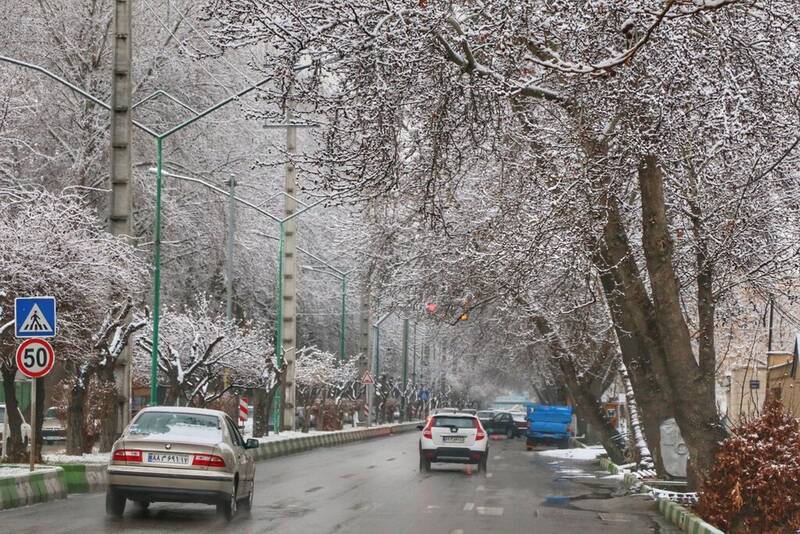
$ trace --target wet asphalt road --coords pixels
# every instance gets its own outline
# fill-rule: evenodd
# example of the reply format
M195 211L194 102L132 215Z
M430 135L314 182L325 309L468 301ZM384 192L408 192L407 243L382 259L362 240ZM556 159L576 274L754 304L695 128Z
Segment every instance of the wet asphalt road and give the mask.
M194 532L279 533L283 534L360 533L469 534L478 532L560 534L675 532L658 519L653 502L634 497L610 497L616 483L596 471L596 463L548 458L525 450L522 440L490 441L489 473L472 473L464 466L435 464L433 473L419 473L416 432L289 456L258 464L255 504L251 514L241 513L229 524L216 516L213 506L159 503L142 512L129 502L123 519L108 519L104 512L104 494L72 495L68 499L0 513L0 532L57 534Z

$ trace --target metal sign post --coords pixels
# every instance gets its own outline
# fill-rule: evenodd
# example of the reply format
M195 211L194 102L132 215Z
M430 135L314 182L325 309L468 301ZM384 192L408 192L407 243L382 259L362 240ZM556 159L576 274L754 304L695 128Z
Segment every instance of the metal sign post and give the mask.
M36 436L36 413L37 407L36 403L37 391L37 379L33 377L32 382L31 405L31 430L30 443L29 470L33 473L35 466Z

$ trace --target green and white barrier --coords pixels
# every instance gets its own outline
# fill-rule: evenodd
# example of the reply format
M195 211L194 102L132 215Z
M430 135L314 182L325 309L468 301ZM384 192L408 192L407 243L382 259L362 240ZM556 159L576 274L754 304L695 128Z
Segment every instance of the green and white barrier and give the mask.
M262 443L256 453L256 459L264 460L295 453L307 451L315 448L335 446L358 441L416 430L419 422L412 422L393 425L386 425L368 428L318 433L300 437Z
M67 486L68 493L88 493L104 491L106 486L106 473L107 465L103 464L60 464L59 467L63 469Z
M0 509L7 509L66 498L67 494L67 485L63 469L59 467L37 466L35 471L31 473L24 473L4 476L0 476Z
M724 534L724 532L706 522L683 506L667 499L659 499L658 506L663 516L687 534Z
M686 534L724 534L724 532L708 523L685 507L678 503L666 498L657 498L658 508L664 518L668 520ZM623 482L626 487L631 487L642 482L634 473L627 471L616 465L607 458L598 458L602 468L613 474L623 474ZM642 484L640 491L645 492L652 493L654 489L649 486Z

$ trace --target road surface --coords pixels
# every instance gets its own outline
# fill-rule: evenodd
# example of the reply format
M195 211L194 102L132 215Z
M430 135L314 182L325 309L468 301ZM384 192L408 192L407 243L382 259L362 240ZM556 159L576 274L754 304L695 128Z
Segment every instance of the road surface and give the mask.
M472 473L464 466L435 464L433 473L419 473L416 432L292 455L258 464L255 504L250 514L241 512L229 525L216 516L213 506L159 503L142 512L129 502L123 519L107 519L104 510L104 494L72 495L68 499L0 513L0 532L60 534L217 532L303 534L318 533L469 534L478 532L560 534L675 532L656 516L654 503L633 497L611 498L615 482L596 472L596 463L553 459L525 450L522 439L490 442L489 473Z

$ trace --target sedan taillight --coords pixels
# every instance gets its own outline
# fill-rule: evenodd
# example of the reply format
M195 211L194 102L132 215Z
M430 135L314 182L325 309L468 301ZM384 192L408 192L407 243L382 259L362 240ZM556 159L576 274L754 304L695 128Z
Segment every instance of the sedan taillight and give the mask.
M192 466L217 467L225 467L225 462L223 458L217 455L195 454L193 458Z
M142 462L142 450L123 449L119 449L114 451L112 459L113 461L136 462Z

